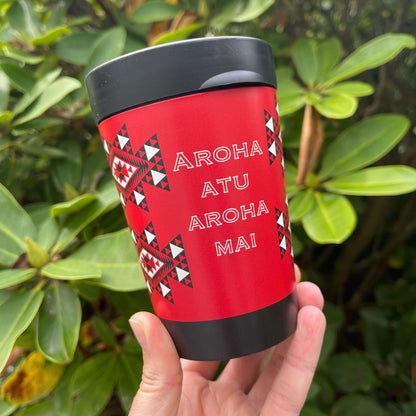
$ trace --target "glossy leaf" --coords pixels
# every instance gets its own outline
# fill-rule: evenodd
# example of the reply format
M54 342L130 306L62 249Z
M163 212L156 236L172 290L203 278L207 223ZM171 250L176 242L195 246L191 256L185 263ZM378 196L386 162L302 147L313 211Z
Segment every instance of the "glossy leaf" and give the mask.
M98 37L97 33L83 32L74 33L61 39L52 46L52 50L63 60L78 65L86 65L88 61L93 46Z
M56 416L56 410L55 412L54 402L51 400L47 400L27 407L23 410L15 414L15 416Z
M331 73L326 83L328 85L354 76L369 69L377 67L393 59L399 52L405 48L413 49L416 45L416 41L413 36L406 34L398 34L388 33L371 40L358 48L350 55L343 60Z
M315 202L314 193L308 190L302 190L289 201L289 218L292 223L299 221L313 208Z
M287 96L279 97L279 94L278 96L279 114L280 116L284 116L293 113L302 108L305 106L305 98L301 95Z
M30 217L17 202L9 191L0 183L0 265L11 266L20 254L22 254L26 249L24 238L27 236L34 239L36 235L36 229Z
M53 282L44 292L44 298L36 320L36 340L38 348L50 361L61 364L70 362L72 360L78 340L81 321L81 306L79 298L77 294L68 284L59 282Z
M73 214L80 211L80 210L88 205L92 202L98 198L93 194L83 194L70 201L60 203L56 204L51 207L51 215L54 217L65 215Z
M2 111L4 112L0 112L0 123L5 123L12 119L13 117L13 113L9 111Z
M124 354L119 357L119 378L117 386L117 391L119 399L126 414L129 412L133 399L136 394L140 384L142 365L141 356Z
M112 182L108 182L101 187L99 192L95 193L97 199L77 213L69 217L63 224L63 228L53 249L53 251L59 252L67 247L78 234L80 232L89 224L105 212L113 208L119 204L119 197L113 183Z
M242 12L235 14L231 21L241 23L250 21L257 18L273 5L275 3L274 0L248 0L248 1L244 8Z
M54 218L49 217L42 223L38 229L38 234L37 241L44 249L48 251L52 248L56 241L58 237L59 233L59 228L57 223Z
M63 76L58 79L51 84L42 92L37 100L33 104L19 119L15 121L14 125L18 125L33 119L43 114L47 110L59 102L66 96L73 91L81 87L81 83L74 78Z
M102 270L102 279L90 282L113 290L122 291L129 291L143 289L147 287L139 264L138 259L130 233L128 229L124 230L98 237L88 242L72 255L71 258L89 260L95 263Z
M5 73L0 69L0 112L7 110L8 103L9 99L9 95L10 87L9 80Z
M319 64L318 82L324 82L331 70L332 70L342 57L343 51L341 43L339 39L335 37L332 37L319 42L316 53Z
M1 318L0 325L0 371L3 369L11 352L16 339L23 333L33 320L38 310L43 298L43 292L34 288L32 291L27 290L23 292L17 291L13 292L4 302L0 304L0 314Z
M155 21L159 21L171 19L175 17L180 10L180 6L159 0L148 2L142 4L133 12L131 16L131 20L137 23L151 23Z
M23 362L4 382L1 387L2 396L13 404L24 405L35 403L41 399L49 395L58 382L64 371L64 366L53 364L46 362L45 357L38 351L33 351Z
M0 63L0 67L9 79L14 88L15 88L22 92L28 92L34 86L35 80L33 76L31 71L24 67L23 67L7 62Z
M152 43L152 45L157 45L165 43L187 39L191 34L203 26L201 23L192 23L188 25L177 30L165 33L155 39Z
M96 416L100 414L110 399L117 379L117 360L115 355L111 353L99 353L90 358L81 365L76 371L74 376L72 392L73 402L72 416L86 415L91 416Z
M101 340L109 346L114 348L117 344L117 340L116 339L113 331L109 325L102 319L97 316L93 316L91 319L91 323L93 327L95 332Z
M313 209L303 218L302 223L305 230L309 237L314 241L320 244L328 244L332 243L339 244L346 240L350 236L354 229L356 224L356 214L348 199L343 196L323 193L315 193L315 204Z
M66 158L62 160L54 160L51 162L50 171L56 188L65 194L65 186L70 186L75 189L78 188L82 174L82 156L83 152L79 141L72 139L67 139L65 140L61 140L58 145L59 150L65 151ZM75 201L75 205L85 203L81 197ZM63 203L71 206L71 202ZM50 213L53 215L53 206Z
M416 170L408 166L399 165L393 166L385 166L373 167L361 170L351 174L339 176L325 183L325 188L333 192L348 195L398 195L416 191Z
M386 416L386 413L383 407L376 401L372 397L356 394L344 396L335 403L333 410L333 415L336 416Z
M309 86L313 85L316 80L318 76L319 67L319 63L317 53L318 48L317 43L313 40L300 38L294 45L292 48L292 55L294 63L296 67L297 72L304 83Z
M13 2L12 6L7 10L7 16L10 26L14 29L19 32L23 35L30 39L37 37L40 33L40 23L35 13L32 2L28 0L18 0Z
M30 53L20 49L11 46L0 42L0 50L2 50L5 56L18 61L24 63L35 65L43 61L45 58L44 56L34 55Z
M285 161L285 168L284 172L285 174L286 194L290 194L296 191L298 188L296 184L297 174L297 169L294 165L287 161Z
M116 26L103 32L95 42L92 47L84 72L85 74L97 66L105 62L122 55L126 39L126 30L120 26Z
M337 119L342 119L347 118L353 115L357 109L358 105L358 100L354 97L350 95L338 94L332 94L334 95L326 96L322 97L321 99L315 106L319 113L328 118Z
M350 172L368 165L382 157L392 149L401 139L409 128L410 122L405 116L392 114L384 114L382 115L376 115L355 124L350 127L338 136L329 146L322 162L322 168L319 174L320 179L324 179L330 177Z
M12 286L16 285L32 278L36 274L36 270L31 268L32 269L16 269L0 270L0 289L3 289Z
M99 268L93 263L87 260L73 259L71 255L71 257L51 263L45 266L41 271L41 275L55 279L64 280L77 280L91 278L101 278L101 272Z
M348 81L346 82L342 82L330 87L325 90L325 94L338 94L349 95L355 97L361 97L370 95L374 93L374 89L372 85L363 82L357 81Z
M0 398L0 416L8 416L12 414L15 410L17 407L17 405L12 404L6 400L4 400Z
M37 81L33 81L32 86L28 89L20 100L16 104L13 109L13 113L16 115L22 112L28 108L42 93L59 75L61 71L61 68L56 68L49 72Z
M50 45L54 43L63 35L68 34L71 32L70 28L66 25L61 25L63 26L58 26L53 28L47 32L39 36L32 40L32 44L35 46L41 46Z

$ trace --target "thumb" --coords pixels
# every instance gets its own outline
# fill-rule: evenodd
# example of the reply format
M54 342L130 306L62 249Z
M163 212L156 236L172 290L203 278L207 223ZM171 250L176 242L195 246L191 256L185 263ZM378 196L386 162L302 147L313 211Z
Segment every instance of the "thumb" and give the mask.
M135 397L130 411L129 416L173 416L177 414L181 395L182 383L182 371L179 357L173 342L168 332L159 319L154 315L147 312L139 312L131 317L129 321L133 331L142 348L143 354L143 370L140 388Z

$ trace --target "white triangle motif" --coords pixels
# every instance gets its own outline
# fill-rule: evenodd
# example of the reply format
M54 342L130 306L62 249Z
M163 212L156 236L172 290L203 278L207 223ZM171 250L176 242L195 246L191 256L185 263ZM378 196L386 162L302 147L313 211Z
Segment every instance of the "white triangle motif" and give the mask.
M121 148L124 149L125 145L129 142L129 138L124 136L118 135L117 136L117 137L119 141Z
M154 184L157 185L160 181L166 177L166 174L164 174L160 172L154 171L156 170L151 170L151 172Z
M182 281L185 277L189 275L189 272L186 271L177 267L176 266L176 270L178 278L178 279L181 283Z
M173 257L176 258L178 254L180 254L183 250L183 249L171 243L169 245L172 252Z
M276 143L273 141L272 145L269 148L269 152L271 152L275 157L277 153L276 152Z
M104 140L104 148L107 154L108 152L109 154L109 151L108 144L106 140Z
M137 206L138 205L140 205L140 204L143 200L146 197L142 194L141 194L134 190L135 191L133 191Z
M160 286L162 291L162 294L165 298L166 296L170 291L170 289L161 283L160 282Z
M274 120L272 116L266 124L266 127L273 132L274 132Z
M152 159L154 155L158 153L160 150L154 147L150 146L149 146L145 144L144 146L146 154L148 160Z
M277 221L277 224L281 226L282 227L284 227L285 226L284 221L283 213L281 213Z
M155 239L155 235L146 230L145 231L147 241L149 244Z
M284 235L283 238L280 244L280 247L285 250L287 249L286 238Z

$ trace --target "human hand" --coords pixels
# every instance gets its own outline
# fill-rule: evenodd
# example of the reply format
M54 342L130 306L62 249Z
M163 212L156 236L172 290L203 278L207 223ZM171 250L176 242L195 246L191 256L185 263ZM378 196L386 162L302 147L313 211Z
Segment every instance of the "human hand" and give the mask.
M142 380L139 390L133 402L129 416L277 416L297 416L303 407L318 361L325 329L325 318L321 310L323 306L323 297L318 287L310 282L297 283L296 289L299 305L297 329L291 337L272 348L255 354L230 360L217 379L212 381L218 370L219 362L198 362L179 358L171 337L161 322L156 316L146 312L136 313L130 320L130 324L142 348L144 362ZM297 268L296 275L299 281L300 274Z

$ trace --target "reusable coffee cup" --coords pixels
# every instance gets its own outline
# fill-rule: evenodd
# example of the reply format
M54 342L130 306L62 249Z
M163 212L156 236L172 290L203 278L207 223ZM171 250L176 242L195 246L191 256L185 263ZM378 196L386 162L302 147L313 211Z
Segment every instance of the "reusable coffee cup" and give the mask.
M284 178L284 165L279 120L277 111L275 71L270 44L258 39L245 37L213 37L176 42L148 48L119 57L95 68L85 77L94 118L96 120L155 311L170 333L181 357L196 360L222 360L249 354L271 347L288 337L295 330L297 310L292 246Z

